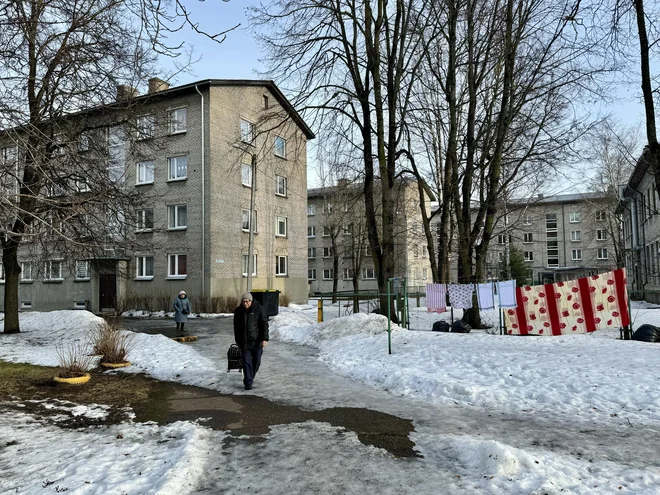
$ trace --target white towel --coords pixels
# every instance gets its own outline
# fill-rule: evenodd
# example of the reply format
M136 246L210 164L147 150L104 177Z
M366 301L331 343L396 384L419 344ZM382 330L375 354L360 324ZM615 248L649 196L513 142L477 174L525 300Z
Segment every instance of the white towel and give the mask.
M478 301L480 309L486 310L493 309L495 306L494 302L493 289L493 283L484 283L482 284L477 284L477 293Z
M499 303L500 307L505 308L513 308L517 307L516 298L516 281L514 280L507 281L497 282L497 290L499 299Z
M441 313L446 311L446 288L445 284L426 284L426 304L428 312L434 312Z

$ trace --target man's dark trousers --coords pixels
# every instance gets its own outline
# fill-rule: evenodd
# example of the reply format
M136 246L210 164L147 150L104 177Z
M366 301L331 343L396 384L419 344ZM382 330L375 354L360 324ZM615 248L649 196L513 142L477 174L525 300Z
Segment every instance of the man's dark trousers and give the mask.
M243 350L242 353L243 362L244 386L252 386L253 380L259 369L263 350L260 344L258 346L250 350Z

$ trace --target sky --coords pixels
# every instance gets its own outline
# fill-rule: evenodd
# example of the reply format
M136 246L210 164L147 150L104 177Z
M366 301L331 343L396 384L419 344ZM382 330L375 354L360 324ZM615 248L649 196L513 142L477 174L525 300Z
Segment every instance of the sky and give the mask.
M161 426L133 421L129 410L122 424L73 429L57 427L57 421L80 415L103 419L108 410L102 404L86 405L50 400L40 405L60 413L49 421L13 408L0 414L0 466L4 474L0 493L42 494L64 489L73 494L130 494L246 493L362 493L383 495L404 493L519 494L658 494L660 478L656 439L660 423L660 402L655 386L660 378L660 344L618 340L617 329L600 330L592 334L551 337L510 337L476 331L466 334L430 332L433 321L450 318L450 313L428 313L423 305L412 309L411 331L392 325L392 354L388 354L386 318L378 315L357 314L339 317L339 306L326 304L324 323L317 323L315 300L306 305L283 307L271 321L270 341L253 391L243 391L237 373L227 373L224 353L233 337L212 331L197 343L181 345L161 335L135 334L136 344L129 358L133 364L114 373L145 373L158 379L206 387L225 394L253 394L281 403L312 409L335 407L365 407L413 420L414 431L409 435L420 458L398 459L382 449L362 444L353 432L318 421L272 426L262 442L225 442L229 433L204 427L204 418ZM55 345L66 339L82 339L99 318L85 311L21 312L22 335L1 335L0 360L55 366ZM634 326L658 321L660 308L633 301L632 314ZM497 321L497 312L486 313L486 320ZM230 315L198 315L204 318L224 318Z

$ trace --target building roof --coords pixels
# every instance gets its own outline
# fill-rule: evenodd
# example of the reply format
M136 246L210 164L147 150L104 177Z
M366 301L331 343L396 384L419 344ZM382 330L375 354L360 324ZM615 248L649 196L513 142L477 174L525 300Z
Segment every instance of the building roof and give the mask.
M510 200L508 204L527 205L545 204L556 203L570 203L593 200L603 200L607 198L606 193L598 192L590 192L586 193L577 193L558 195L547 196L539 195L534 198L519 198Z

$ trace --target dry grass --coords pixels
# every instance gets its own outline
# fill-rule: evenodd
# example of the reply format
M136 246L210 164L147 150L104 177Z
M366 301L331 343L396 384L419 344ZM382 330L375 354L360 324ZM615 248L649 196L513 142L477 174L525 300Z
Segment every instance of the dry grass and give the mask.
M284 293L280 293L279 296L279 306L288 307L291 301L290 297L286 294Z
M111 363L121 363L127 361L128 355L134 344L134 334L120 329L120 325L116 319L111 322L105 321L96 325L92 332L91 340L92 342L93 354L102 356L100 362Z
M59 365L59 369L58 376L62 378L75 378L83 375L93 367L94 361L94 357L89 354L89 348L87 344L76 342L68 342L56 346L56 353Z

